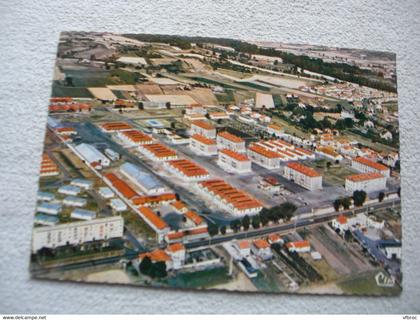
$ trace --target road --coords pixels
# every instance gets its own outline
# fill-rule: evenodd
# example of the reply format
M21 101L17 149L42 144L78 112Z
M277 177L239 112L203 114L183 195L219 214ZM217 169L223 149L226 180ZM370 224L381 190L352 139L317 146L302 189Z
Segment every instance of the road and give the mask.
M246 231L220 236L216 236L208 240L203 240L192 243L189 243L184 246L189 249L196 248L219 244L236 239L243 239L262 236L273 233L289 231L296 229L330 221L341 214L348 216L366 211L372 208L376 209L389 207L400 204L400 199L395 199L395 200L373 204L369 206L337 212L333 212L313 217L310 217L295 221L290 223L261 228L256 230Z

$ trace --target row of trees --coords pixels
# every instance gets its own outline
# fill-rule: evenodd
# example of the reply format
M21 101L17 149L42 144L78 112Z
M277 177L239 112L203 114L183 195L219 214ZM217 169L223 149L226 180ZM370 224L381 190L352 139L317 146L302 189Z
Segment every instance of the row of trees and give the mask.
M367 194L365 191L361 190L356 190L355 192L354 190L352 197L345 197L337 199L333 202L334 210L339 211L341 207L346 210L350 208L353 199L353 202L354 206L359 206L357 207L363 206L363 205L367 198ZM380 198L380 201L382 201L384 197L384 193L381 200Z
M269 209L263 208L260 213L251 217L246 215L241 219L232 220L229 226L231 230L238 233L241 229L245 231L249 230L252 225L252 229L257 229L262 226L266 226L269 222L278 223L280 219L286 221L290 220L297 208L294 204L289 202L286 202L279 205ZM213 223L209 223L208 228L209 234L212 236L216 235L220 233L225 234L227 230L226 226L219 227Z

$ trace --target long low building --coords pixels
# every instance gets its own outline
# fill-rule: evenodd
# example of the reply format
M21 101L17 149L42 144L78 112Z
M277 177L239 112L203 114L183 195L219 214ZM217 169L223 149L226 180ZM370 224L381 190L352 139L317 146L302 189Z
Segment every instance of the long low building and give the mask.
M345 187L346 191L352 192L358 190L362 190L366 192L372 192L386 189L386 182L387 178L383 175L377 172L367 172L369 173L364 173L353 175L346 177L345 183Z
M155 195L160 194L165 192L165 187L156 177L137 166L131 163L127 162L120 166L120 171L132 182L148 195Z
M190 143L189 145L192 150L197 153L202 155L209 156L216 155L217 153L217 147L215 139L211 139L199 134L193 134L190 138Z
M75 149L85 161L95 168L100 169L103 167L109 166L110 164L110 160L91 144L83 143L76 146Z
M155 161L166 161L173 160L177 159L177 155L176 151L173 150L160 143L155 143L151 144L148 144L139 146L139 151L144 154L149 158Z
M59 224L52 226L35 227L33 231L32 246L32 252L34 253L43 248L48 248L52 249L63 246L70 245L80 245L88 242L114 239L115 238L123 238L124 220L121 216L111 216L113 217L100 218L87 221L82 221Z
M245 141L241 138L226 131L225 131L218 133L216 141L217 141L217 145L218 149L228 149L232 150L236 152L245 153L246 151L245 145Z
M137 212L144 221L156 232L158 241L161 242L163 241L165 236L170 230L170 229L166 222L160 217L150 208L145 206L140 206L142 207L139 207Z
M126 130L124 131L120 131L117 133L117 137L127 145L130 146L134 146L148 144L152 144L154 139L150 136L138 130Z
M133 128L132 126L125 122L107 122L100 125L100 128L105 132L111 133L112 132L116 132L128 130L132 130Z
M390 177L390 168L384 165L373 161L367 158L363 157L357 157L352 159L352 168L364 173L373 172L379 173L386 177Z
M296 162L289 162L284 168L283 174L286 179L290 180L303 187L311 191L318 190L322 189L322 175L312 168L306 166Z
M209 172L205 169L193 162L189 160L185 159L180 159L178 160L174 160L166 162L165 165L168 169L170 171L181 177L183 179L187 181L197 181L204 180L209 178Z
M228 172L237 173L241 174L246 173L252 172L250 159L243 153L239 153L229 149L220 149L218 157L218 165Z
M42 156L41 166L40 171L40 175L41 177L54 176L58 175L60 172L57 165L56 164L50 157L47 153L44 153Z
M218 206L235 216L254 215L259 213L263 207L259 201L246 193L245 192L234 187L222 180L215 179L197 183L199 189L203 195L211 199Z

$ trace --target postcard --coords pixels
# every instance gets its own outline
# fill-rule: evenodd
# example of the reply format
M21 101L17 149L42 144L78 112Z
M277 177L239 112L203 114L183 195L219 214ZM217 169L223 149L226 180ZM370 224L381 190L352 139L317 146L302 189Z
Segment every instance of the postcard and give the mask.
M30 273L35 278L167 288L308 294L369 295L398 295L402 291L400 173L396 57L393 53L312 45L187 36L82 32L63 32L60 36L53 80L36 207L34 213Z

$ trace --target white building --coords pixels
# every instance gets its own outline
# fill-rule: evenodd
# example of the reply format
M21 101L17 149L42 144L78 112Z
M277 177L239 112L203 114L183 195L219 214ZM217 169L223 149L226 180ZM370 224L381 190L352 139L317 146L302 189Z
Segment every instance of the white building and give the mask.
M195 152L202 155L209 156L216 155L217 153L217 147L215 139L211 139L199 134L193 134L190 138L190 148Z
M400 241L396 240L393 241L391 240L389 241L383 241L380 245L381 250L383 251L387 258L388 259L401 259L402 251L402 246Z
M38 212L53 215L57 215L61 212L62 208L62 205L57 203L51 203L43 202L38 205L36 209L37 211Z
M53 193L47 192L41 192L40 190L37 194L37 200L46 201L51 201L55 199L55 197Z
M343 215L339 215L337 218L333 219L331 223L334 230L339 230L339 232L342 236L347 230L349 230L348 218L347 217Z
M277 137L282 137L284 134L284 130L283 128L279 126L274 124L271 124L267 126L267 133L272 134L270 135L275 135Z
M84 143L80 144L75 147L76 152L88 163L95 168L100 169L103 167L109 166L110 164L110 160L92 145Z
M120 238L123 236L124 222L123 218L119 216L112 216L114 217L101 218L88 221L82 221L60 224L53 226L37 227L33 229L32 248L32 252L35 253L42 248L55 248L67 245L79 245L88 242L102 240L107 240L115 238Z
M318 190L322 189L322 175L312 168L308 167L296 162L290 162L284 167L284 171L283 173L284 177L307 189L311 191Z
M286 246L289 251L290 252L305 253L310 252L311 248L310 246L310 242L306 240L301 240L303 241L288 242L286 245Z
M173 269L177 270L182 268L184 266L185 262L186 254L186 250L183 244L181 243L176 243L169 245L166 249L166 253L171 257L172 261L172 265Z
M146 144L150 144L154 143L152 137L138 130L128 130L124 131L118 131L117 133L117 137L127 146L134 146Z
M88 201L84 198L72 196L68 196L64 199L63 200L63 204L67 206L79 207L83 207L86 206L87 202Z
M72 219L87 220L92 220L96 218L96 213L95 211L82 209L77 208L72 211L71 216Z
M263 260L268 260L272 258L273 254L271 250L270 245L266 240L261 239L257 239L252 242L251 250L254 255L255 255Z
M358 190L362 190L368 193L371 192L382 190L386 189L386 182L387 178L383 175L379 173L375 172L370 172L368 173L364 173L353 175L346 177L345 183L345 187L346 191L352 192Z
M333 147L328 146L324 146L322 147L318 147L315 152L318 155L322 157L330 160L335 162L336 161L341 161L343 160L343 156L341 155L332 148Z
M198 134L210 139L215 139L216 137L216 129L208 122L202 120L198 120L196 121L192 121L191 124L191 135Z
M58 193L60 193L66 195L76 196L81 192L81 188L73 185L64 185L66 186L62 186L58 189Z
M390 169L386 166L382 164L373 161L367 158L363 157L357 157L352 159L352 168L364 173L374 172L379 173L383 175L388 178L389 176L390 178Z
M117 212L119 212L127 210L127 205L120 199L112 199L110 202L110 204L111 208Z
M251 166L251 162L248 157L244 154L233 151L229 149L220 149L218 156L218 165L228 172L237 173L241 174L248 173L252 171Z
M245 141L241 138L230 133L226 131L225 131L218 133L216 141L217 141L217 145L218 149L228 149L232 150L236 152L245 153L246 151L245 145Z
M114 197L115 195L115 193L108 187L101 187L100 189L99 187L99 192L100 196L106 199L110 199Z
M165 192L165 187L156 177L137 166L126 161L120 168L121 173L122 173L132 182L148 195L156 195L161 194Z
M138 150L146 156L151 159L151 160L160 162L165 161L174 160L178 158L176 151L173 150L160 143L155 143L151 144L148 144L139 146Z
M258 145L254 144L253 144L248 147L247 153L252 162L253 162L267 169L276 169L280 168L280 161L282 157L279 153L269 150L266 149Z

